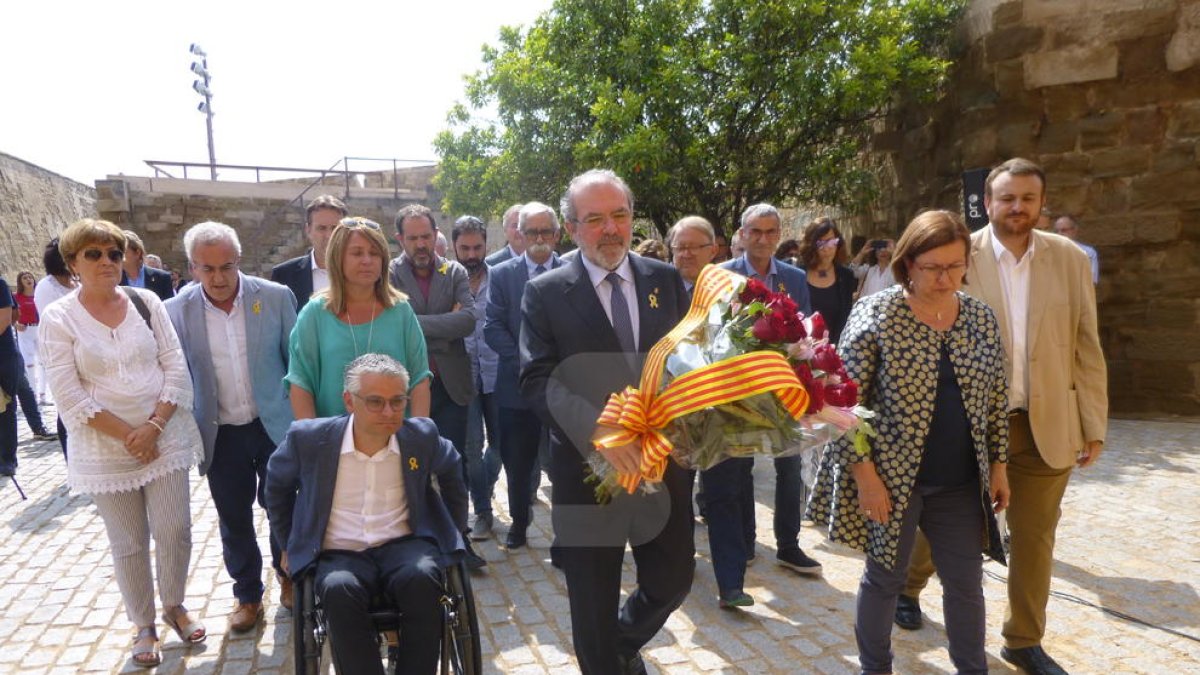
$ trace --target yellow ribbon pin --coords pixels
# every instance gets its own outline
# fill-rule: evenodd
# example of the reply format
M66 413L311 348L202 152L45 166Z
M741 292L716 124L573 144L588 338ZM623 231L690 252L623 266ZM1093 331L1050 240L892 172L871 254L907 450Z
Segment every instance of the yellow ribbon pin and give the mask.
M260 314L262 306L260 301L256 300L252 306L252 312L256 315Z
M439 273L444 275L446 274L449 267L449 262L445 262L438 269Z
M648 301L651 308L658 308L658 301L657 294L660 290L656 287L653 292L648 296Z
M780 282L778 285L778 291L782 293L787 293L786 288L784 283Z
M408 462L410 470L414 471L418 469L418 462L416 458L409 458Z

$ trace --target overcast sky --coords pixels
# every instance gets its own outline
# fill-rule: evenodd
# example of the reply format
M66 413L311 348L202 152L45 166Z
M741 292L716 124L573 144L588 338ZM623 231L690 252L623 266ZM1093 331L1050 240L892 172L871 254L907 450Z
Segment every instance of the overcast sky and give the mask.
M551 0L452 0L348 3L295 1L111 2L5 2L0 50L0 150L89 185L108 174L152 175L143 159L208 162L204 115L195 108L202 99L192 88L190 43L198 43L207 52L212 81L216 158L218 163L325 168L344 156L435 160L432 143L454 101L464 100L463 76L480 68L480 45L497 43L501 25L528 25L551 5Z

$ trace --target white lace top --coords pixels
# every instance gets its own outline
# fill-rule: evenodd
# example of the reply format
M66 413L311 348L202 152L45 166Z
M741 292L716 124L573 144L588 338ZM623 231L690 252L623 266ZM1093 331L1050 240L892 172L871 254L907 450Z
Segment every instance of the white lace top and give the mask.
M77 290L46 308L42 315L38 354L45 365L47 379L68 434L68 486L73 492L88 494L130 491L171 472L195 466L203 449L191 410L193 393L189 372L178 339L160 298L151 291L136 289L150 311L153 335L133 304L129 302L125 318L115 330L94 319L79 302ZM168 422L156 445L160 456L149 464L143 464L126 452L123 442L86 424L103 409L137 428L150 418L158 401L177 404L177 410Z

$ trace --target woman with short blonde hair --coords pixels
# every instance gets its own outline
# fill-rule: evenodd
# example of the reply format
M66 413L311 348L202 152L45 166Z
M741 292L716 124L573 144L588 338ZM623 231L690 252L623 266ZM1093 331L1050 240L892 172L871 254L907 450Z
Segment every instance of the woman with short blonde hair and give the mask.
M132 652L134 665L151 668L161 662L154 617L154 579L165 611L161 617L186 643L201 643L207 635L204 626L191 618L183 605L191 548L188 470L197 463L202 446L194 418L188 413L194 395L191 380L175 331L158 296L150 291L120 286L126 241L123 231L105 220L84 219L68 227L58 242L65 262L78 279L80 288L45 308L41 317L40 356L45 364L48 382L70 436L67 484L72 491L91 495L104 522L113 554L115 575L129 618L138 627ZM149 538L155 541L155 575L151 576Z

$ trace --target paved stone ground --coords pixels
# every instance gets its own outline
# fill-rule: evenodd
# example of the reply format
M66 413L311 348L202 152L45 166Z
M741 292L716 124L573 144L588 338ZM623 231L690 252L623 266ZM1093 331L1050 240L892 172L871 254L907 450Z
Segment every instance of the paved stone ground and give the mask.
M1200 422L1112 421L1108 449L1099 466L1075 475L1065 502L1049 614L1047 649L1073 673L1200 673L1200 492L1195 485L1200 466ZM65 492L63 459L56 442L32 442L22 420L19 474L29 501L21 501L9 480L0 480L0 673L135 672L127 652L132 633L115 586L103 525L89 499ZM819 529L805 527L801 544L825 565L823 579L805 579L774 565L770 529L773 477L768 463L758 463L759 558L748 574L747 589L758 603L744 612L719 611L704 526L697 526L698 570L692 595L645 651L652 672L854 673L857 664L852 627L855 588L863 565L859 554L827 543ZM475 582L487 672L522 673L577 673L570 649L569 619L562 576L548 564L549 512L544 495L530 535L532 546L510 555L493 541L480 546L491 566ZM206 620L211 636L204 646L188 648L171 633L165 642L163 673L291 673L291 614L276 605L276 582L269 580L267 622L258 632L243 637L226 634L225 615L231 607L230 584L223 571L216 515L203 480L193 479L194 549L187 605ZM935 581L926 596L927 625L918 632L895 631L896 671L903 674L952 672L945 649L939 590ZM989 562L985 590L989 606L988 652L994 672L1013 672L999 657L1005 569ZM1157 626L1150 627L1114 617L1098 607L1127 614ZM266 516L259 523L265 551ZM632 585L632 563L625 578Z

